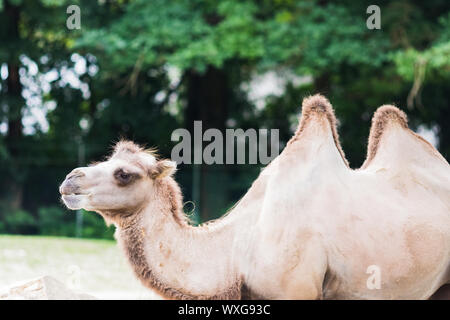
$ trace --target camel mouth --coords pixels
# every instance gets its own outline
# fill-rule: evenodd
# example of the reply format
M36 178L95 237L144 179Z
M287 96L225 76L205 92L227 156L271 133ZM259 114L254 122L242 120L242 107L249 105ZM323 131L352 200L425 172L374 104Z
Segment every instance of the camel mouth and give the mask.
M62 196L61 196L63 200L67 199L68 200L74 200L87 195L81 194L62 194Z
M81 188L77 185L73 183L73 182L69 180L65 180L61 185L59 189L59 191L62 196L75 196L86 195L85 193L81 192Z
M63 192L65 191L61 192L61 195L64 196L79 196L88 195L83 193L77 192Z
M81 201L87 196L89 195L85 194L78 194L72 193L70 194L62 194L61 198L66 207L72 210L78 210L83 208L83 205L82 205L84 201Z

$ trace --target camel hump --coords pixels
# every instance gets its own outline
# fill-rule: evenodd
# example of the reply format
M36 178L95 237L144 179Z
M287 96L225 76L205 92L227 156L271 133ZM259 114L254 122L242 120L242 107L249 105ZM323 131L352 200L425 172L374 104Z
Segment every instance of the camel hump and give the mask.
M387 123L392 122L396 122L405 128L408 128L408 120L406 115L403 111L396 107L392 105L383 105L378 108L375 113L372 120L372 129L374 126L379 127L385 127Z
M375 158L379 154L390 154L392 159L395 158L394 154L398 154L403 163L412 159L417 159L419 154L428 155L432 155L432 157L437 157L441 161L443 158L435 148L427 141L420 136L409 129L407 115L400 109L392 105L383 105L377 109L372 119L372 123L369 136L367 155L366 159L361 168L366 168ZM395 127L401 131L390 132L389 128Z
M305 98L302 103L302 114L299 126L299 130L297 131L296 135L301 133L305 126L313 119L315 115L317 116L326 118L328 121L336 141L339 145L337 131L337 120L332 106L328 99L320 94L316 94Z
M370 162L374 159L377 153L380 146L382 136L388 126L393 123L398 124L402 127L406 129L408 128L408 122L406 114L398 108L392 105L382 105L377 109L372 118L372 123L369 136L367 155L366 160L361 168L367 167Z
M317 121L319 119L326 119L328 123L327 127L331 130L335 146L339 153L346 166L349 167L349 165L341 146L339 140L339 136L337 130L337 122L333 107L327 98L320 94L317 94L304 98L302 105L302 110L300 122L297 131L288 143L288 145L298 140L302 140L301 136L311 122L318 123ZM325 122L318 122L323 123Z
M327 98L319 94L316 94L311 96L304 98L302 105L302 117L308 117L314 113L324 114L328 117L333 118L335 123L335 117L333 108L331 104Z

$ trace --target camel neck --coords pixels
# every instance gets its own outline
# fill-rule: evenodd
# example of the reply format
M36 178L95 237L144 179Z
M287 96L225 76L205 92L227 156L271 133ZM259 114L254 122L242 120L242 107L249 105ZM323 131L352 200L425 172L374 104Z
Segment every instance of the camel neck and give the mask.
M232 225L223 220L209 224L203 227L194 227L189 225L180 207L181 201L176 189L170 184L160 184L159 196L151 200L146 208L118 228L118 240L124 252L136 275L145 286L155 290L164 297L178 299L228 299L240 297L240 285L233 259L232 249L234 241L234 231Z

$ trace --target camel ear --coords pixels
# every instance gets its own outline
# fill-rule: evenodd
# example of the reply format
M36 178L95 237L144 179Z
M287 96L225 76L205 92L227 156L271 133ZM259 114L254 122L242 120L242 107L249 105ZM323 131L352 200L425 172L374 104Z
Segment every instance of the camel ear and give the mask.
M159 160L155 165L150 171L150 174L153 179L158 179L170 176L175 173L177 164L173 161L169 160Z

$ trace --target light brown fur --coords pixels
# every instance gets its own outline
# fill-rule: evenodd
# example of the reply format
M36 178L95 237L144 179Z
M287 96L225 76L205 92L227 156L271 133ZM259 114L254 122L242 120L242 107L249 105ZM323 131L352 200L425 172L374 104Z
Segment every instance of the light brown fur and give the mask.
M155 275L147 260L144 250L144 246L145 236L147 231L143 229L139 219L143 217L138 215L125 220L121 219L121 229L119 229L117 236L125 255L128 259L129 263L135 274L142 284L150 289L155 290L158 294L167 299L190 300L218 300L241 299L241 292L242 284L239 280L232 286L214 295L197 295L170 287ZM173 218L181 214L173 212ZM179 222L180 218L174 218ZM172 192L168 190L166 192Z
M394 122L399 124L402 127L406 129L408 128L408 122L406 114L402 111L396 107L391 105L383 105L377 109L372 119L372 123L369 136L368 143L367 156L362 168L366 168L375 156L377 152L381 139L383 133L390 122Z
M337 131L337 120L333 109L329 100L320 94L315 95L304 98L302 105L302 112L301 117L298 128L293 136L288 143L288 145L296 141L301 138L302 133L305 129L306 125L312 120L311 118L315 116L325 116L329 123L332 133L335 144L343 160L347 167L349 167L349 164L345 156L345 154L341 146L339 139L339 135Z
M139 280L147 287L154 290L163 297L167 299L194 300L208 300L241 299L242 280L238 280L231 286L213 295L197 295L185 291L172 288L157 277L148 262L144 252L144 243L148 232L142 224L143 217L141 208L134 208L131 213L127 210L109 211L100 212L102 215L113 222L120 227L116 235L123 251L135 273ZM157 214L163 214L174 221L181 227L187 229L192 228L191 223L188 217L183 211L182 198L182 194L178 185L172 177L169 176L162 179L155 179L155 194L161 203L161 212ZM142 153L148 153L152 155L156 155L155 150L146 149L130 141L121 140L116 145L110 158L123 159L127 161L131 161L142 167L145 165L135 157ZM150 170L149 174L153 176L157 170ZM169 249L166 253L167 257L171 254ZM161 242L160 247L163 250Z
M372 119L372 123L369 136L366 160L360 168L363 169L370 165L370 164L375 157L379 148L383 135L389 125L396 124L407 131L424 144L429 152L445 161L445 160L436 150L431 144L422 137L409 129L408 124L408 119L405 113L398 108L392 105L383 105L377 109Z
M117 227L116 237L136 275L146 287L152 288L168 299L242 299L253 298L284 299L422 299L430 297L441 286L449 282L450 257L449 182L450 173L448 163L431 145L408 129L406 116L393 106L383 106L375 113L370 134L368 156L363 169L351 171L340 146L333 109L326 98L318 95L305 99L298 129L286 148L259 176L242 200L223 218L197 227L192 226L182 209L182 194L172 175L176 168L170 161L157 159L154 153L127 141L120 141L109 159L94 166L72 170L60 188L64 203L70 208L96 211ZM368 265L378 265L383 271L382 290L372 290L366 287Z

